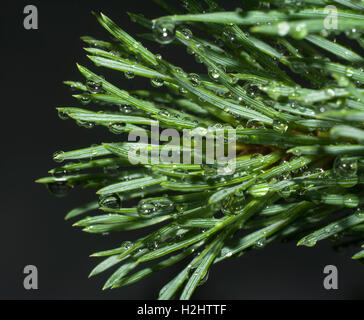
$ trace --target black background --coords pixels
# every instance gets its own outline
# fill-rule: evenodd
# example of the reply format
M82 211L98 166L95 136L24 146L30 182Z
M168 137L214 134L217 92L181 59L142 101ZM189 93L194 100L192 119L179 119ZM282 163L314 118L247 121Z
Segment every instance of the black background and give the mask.
M92 198L92 194L80 190L72 193L67 199L58 199L49 195L45 188L34 183L35 179L47 175L47 171L55 165L51 158L54 151L72 149L106 141L115 141L115 136L103 129L86 130L69 121L63 121L58 118L55 106L78 106L71 96L70 90L62 84L62 80L82 80L75 67L76 61L93 69L97 69L86 59L79 36L90 35L103 39L109 38L91 14L91 10L102 11L113 19L128 32L134 35L144 30L130 22L126 12L144 13L150 19L164 14L150 1L73 1L7 1L1 5L1 61L0 112L2 140L1 144L0 259L0 299L155 299L159 289L176 274L177 269L166 270L129 287L111 291L101 291L105 275L90 280L86 277L98 260L88 257L90 253L116 247L123 241L135 238L135 232L120 233L107 237L86 234L72 227L72 222L64 222L64 215L73 207ZM349 259L354 252L352 248L340 253L331 250L331 244L327 242L312 248L296 247L295 243L270 245L263 250L253 250L246 255L214 266L210 274L209 281L196 292L194 299L353 299L364 298L364 266ZM163 52L163 56L191 71L197 69L183 48L177 51L148 44L148 47ZM23 288L23 267L31 264L37 266L39 271L39 290L29 292ZM323 267L329 264L335 264L339 271L339 290L326 291L323 287ZM37 5L39 12L39 29L26 31L23 27L23 7L28 4ZM117 73L106 73L114 83L123 88L137 88L141 82L126 80ZM234 8L235 2L231 1L230 6Z

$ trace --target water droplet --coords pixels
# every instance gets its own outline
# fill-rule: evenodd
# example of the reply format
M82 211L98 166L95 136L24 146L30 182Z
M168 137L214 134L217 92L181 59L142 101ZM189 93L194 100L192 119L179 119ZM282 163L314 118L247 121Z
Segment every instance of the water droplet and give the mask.
M89 79L89 80L86 81L86 86L88 90L92 93L99 93L103 90L102 87L102 83L100 82Z
M180 87L179 89L179 93L183 95L187 94L188 92L188 90L183 87Z
M260 91L260 89L257 85L251 84L247 85L249 86L245 86L246 90L246 92L249 96L253 98L254 97L258 95Z
M112 166L106 167L104 169L104 173L110 175L115 175L119 174L120 170L119 172L119 166L115 165L116 166Z
M359 218L364 218L364 212L362 208L358 208L356 212L355 211L355 215Z
M124 74L125 78L130 80L133 79L134 79L135 75L133 72L124 72Z
M188 46L186 50L189 55L193 55L196 53L193 51L194 50L189 47Z
M128 105L122 105L124 106L120 106L119 111L125 114L129 114L134 111L134 108L132 106Z
M68 172L63 168L56 168L55 170L54 168L53 175L54 177L59 178L65 175Z
M201 163L201 169L204 170L204 175L209 176L213 176L217 175L217 168L216 164L207 164L203 163L202 165Z
M312 238L307 238L303 239L303 240L301 244L306 246L308 247L312 247L316 245L317 241L316 239Z
M246 126L247 129L265 129L265 127L264 123L263 123L259 121L254 119L251 119L247 121Z
M201 286L207 282L209 275L209 271L206 271L205 275L199 280L198 285L199 286Z
M168 18L161 18L163 19L158 19L153 25L153 33L156 41L162 44L168 44L172 42L175 38L176 28L176 26L172 19Z
M307 73L308 70L307 65L305 62L297 61L293 61L290 65L290 69L295 73L299 73L297 74L303 73ZM297 97L297 93L295 93L296 95Z
M268 183L264 183L259 185L259 188L252 187L254 188L250 189L249 188L249 193L254 197L262 197L266 195L269 192L270 188L270 187Z
M348 194L344 196L344 205L347 207L352 208L356 208L359 204L359 199L356 195L352 194Z
M153 251L157 249L158 249L159 245L158 236L156 236L156 238L148 240L146 244L147 248L151 251Z
M114 134L119 134L125 131L125 128L126 124L124 123L112 123L108 125L109 131Z
M68 114L65 112L61 110L58 110L58 115L61 120L68 120L69 118Z
M90 103L91 101L91 96L89 95L82 95L80 98L80 100L81 104L86 105Z
M175 208L174 202L170 200L167 198L157 198L155 199L147 199L139 201L137 208L138 213L141 217L145 218L149 218L162 214L169 214L173 212Z
M258 162L263 163L264 161L264 156L262 154L258 153L255 153L251 155L251 159L253 159Z
M288 127L287 125L279 120L274 120L273 123L273 128L275 131L282 132L282 133L287 131Z
M191 30L187 28L185 28L181 31L182 33L187 39L191 39L193 36L193 34Z
M266 9L270 9L270 3L266 1L259 1L258 5L259 9L264 9L262 10Z
M130 241L124 241L121 245L121 247L125 249L126 250L128 250L132 248L133 247L133 243Z
M66 182L53 182L55 183L51 183L47 184L47 187L50 193L53 195L57 197L65 197L69 192L71 188L71 187L66 184Z
M176 73L182 76L185 76L185 73L181 67L175 67L175 69L174 69Z
M345 71L346 76L348 77L352 77L355 72L354 68L350 67L347 67Z
M261 238L263 239L259 239L255 244L254 242L253 248L256 249L261 249L265 247L266 243L266 239L265 238Z
M181 204L177 204L176 207L177 212L180 214L184 213L188 207L188 205L183 203L179 203Z
M196 87L200 85L200 79L199 75L194 73L190 73L188 76L188 80L191 82L194 87Z
M278 100L281 96L281 90L279 88L275 87L270 87L267 91L267 93L270 98L274 100Z
M297 39L301 39L305 38L308 33L307 27L306 23L299 23L295 28L295 29L291 31L291 34L293 38Z
M241 44L236 37L234 33L229 26L228 26L224 28L222 35L222 39L227 42L231 43L234 47L238 47L242 45Z
M201 56L197 54L195 56L195 61L198 63L203 63L203 60Z
M208 73L209 77L213 80L217 80L221 77L220 76L219 72L215 69L211 67L208 68Z
M223 257L231 257L232 255L232 253L230 249L225 247L221 249L221 254L219 254Z
M358 32L356 28L355 28L351 29L352 30L346 32L346 35L351 39L358 39L363 35L359 32Z
M232 161L229 161L223 164L220 164L218 170L218 174L221 175L225 176L226 175L231 175L235 173L236 165L237 164Z
M119 209L121 205L121 203L120 198L116 195L111 195L106 197L100 198L99 202L99 206L102 207L113 209Z
M278 24L278 33L280 36L284 36L287 35L290 30L290 25L286 22L282 22Z
M152 86L158 88L163 86L164 84L164 80L161 78L154 78L150 80L152 81L151 82Z
M95 124L96 123L84 121L77 120L79 121L76 121L76 122L78 125L87 129L91 129L94 128Z
M64 154L64 151L56 151L53 155L53 160L56 162L60 163L64 161L65 160L59 157L63 154Z
M294 148L292 152L295 156L299 156L302 155L302 151L300 149L296 148L295 149Z
M163 117L169 117L167 118L171 117L171 113L166 109L161 109L158 114L159 115Z
M330 88L329 88L325 90L325 94L327 97L331 97L330 98L335 96L336 95L334 90Z
M347 178L354 177L357 175L358 165L358 161L355 159L346 157L338 156L335 160L334 162L333 169L334 174L338 177Z
M346 78L348 77L342 76L338 76L338 78L336 79L338 83L339 86L342 87L347 87L349 84L350 83L348 79Z
M221 204L221 210L224 215L230 216L239 214L240 211L245 207L246 201L244 193L238 195L234 194L228 196L224 198Z

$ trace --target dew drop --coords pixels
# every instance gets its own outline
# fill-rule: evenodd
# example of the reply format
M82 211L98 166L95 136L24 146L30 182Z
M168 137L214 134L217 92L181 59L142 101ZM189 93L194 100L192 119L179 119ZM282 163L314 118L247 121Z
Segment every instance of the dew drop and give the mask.
M121 247L126 250L128 250L132 248L133 247L133 243L130 241L124 241L123 243L122 241Z
M86 82L86 86L88 90L92 93L100 93L102 90L102 84L103 83L92 80L87 80Z
M203 60L201 56L197 54L195 56L195 61L198 63L203 63Z
M352 208L356 208L359 204L359 199L356 195L352 194L348 194L344 196L344 205L347 207Z
M100 198L99 202L99 206L102 207L113 209L119 209L121 205L121 203L120 198L116 195L112 195L108 196Z
M307 26L305 23L301 23L297 25L293 31L291 31L291 34L293 38L297 39L301 39L305 38L308 33Z
M348 77L352 77L355 71L354 70L352 67L347 67L345 71L346 76Z
M115 175L119 174L120 170L119 172L119 167L115 165L116 166L109 166L104 168L104 173L110 175Z
M164 80L161 78L153 78L152 80L151 78L151 83L153 87L158 88L162 87L164 84Z
M287 131L288 127L287 125L279 120L274 120L273 123L273 128L275 131L282 132L282 133Z
M200 85L200 78L198 74L194 73L190 73L188 76L188 80L191 82L194 87L196 87Z
M278 33L280 36L284 36L287 35L290 30L290 25L286 22L282 22L278 24Z
M219 72L215 69L211 67L208 68L208 73L209 77L213 80L217 80L221 77L220 76Z
M193 55L196 53L193 51L194 50L189 47L188 46L186 50L189 55Z
M334 90L330 88L329 88L325 90L325 95L328 97L334 97L336 95Z
M232 255L232 253L230 249L228 248L222 248L221 251L221 256L224 257L231 257Z
M334 174L338 177L347 178L354 177L357 175L358 167L358 161L354 159L340 156L339 156L335 159L333 167Z
M69 118L68 114L65 112L61 110L58 110L58 115L61 120L68 120Z
M78 125L87 129L91 129L94 128L95 124L96 123L84 121L76 121L76 122Z
M307 64L303 62L299 61L294 61L290 64L290 68L293 72L298 73L298 74L307 72Z
M55 183L51 183L47 184L47 187L50 193L53 195L57 197L65 197L69 192L71 188L71 187L66 184L66 182L53 182Z
M132 106L128 105L122 105L124 106L120 106L119 111L125 114L129 114L134 111L134 108Z
M312 247L316 245L317 242L318 241L313 238L307 238L303 240L301 244L306 246L308 247Z
M86 105L90 103L91 101L91 96L89 95L82 95L80 98L80 100L81 104Z
M179 214L183 214L186 210L188 208L187 204L179 203L181 204L177 204L176 207L176 209Z
M64 151L56 151L53 155L53 160L58 163L60 163L64 161L65 160L59 157L63 154L64 154Z
M364 210L363 212L362 208L358 208L356 212L355 211L355 215L359 218L364 218Z
M199 279L198 286L201 286L206 283L209 277L209 273L207 270L205 274L200 280Z
M180 87L179 89L179 93L182 95L184 95L188 93L188 90L183 87Z
M175 38L176 28L176 26L172 19L168 18L161 18L163 19L158 19L153 25L153 33L156 41L162 44L168 44L172 42Z
M256 249L261 249L265 247L266 243L266 239L264 238L263 238L259 240L255 243L254 242L253 248Z
M125 78L130 80L133 79L134 79L135 75L133 72L124 72L124 74Z
M68 172L63 168L56 168L53 172L53 176L57 178L59 178L65 175Z
M301 150L296 148L297 149L293 149L292 153L297 156L298 156L302 155L302 151Z
M150 239L146 244L147 248L151 251L153 251L157 249L158 249L159 245L159 242L155 239Z
M171 213L175 208L174 202L170 200L167 198L162 198L158 199L147 199L139 201L137 208L138 213L140 217L146 218L150 218L157 215Z
M191 30L187 28L185 28L181 31L182 33L187 39L191 39L193 36L193 34Z
M110 123L108 126L110 132L114 134L119 134L123 132L124 132L124 131L126 124L124 123Z
M251 129L265 129L265 127L264 123L263 123L259 121L254 119L249 119L251 120L248 120L246 124L246 128Z
M176 73L182 76L186 75L185 74L185 73L181 67L175 67L175 69L174 69Z

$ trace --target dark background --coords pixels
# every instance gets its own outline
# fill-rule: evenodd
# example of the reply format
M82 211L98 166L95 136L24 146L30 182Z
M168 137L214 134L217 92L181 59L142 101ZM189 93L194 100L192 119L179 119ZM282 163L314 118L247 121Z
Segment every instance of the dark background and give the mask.
M120 233L105 237L83 233L64 220L65 214L72 208L92 198L92 194L78 190L65 199L58 199L51 196L44 187L34 183L35 179L47 175L47 171L55 165L51 159L54 151L84 147L97 143L115 140L115 136L103 129L88 130L79 127L71 121L63 121L58 118L55 107L77 105L72 99L70 90L62 84L62 80L82 80L75 67L76 62L86 65L93 70L97 69L86 59L79 36L89 35L108 40L108 36L91 15L91 10L102 11L133 35L144 30L132 24L125 12L143 13L150 19L164 14L150 1L72 1L10 1L2 2L0 35L1 75L1 121L2 141L1 145L0 258L0 299L151 299L156 297L160 288L176 274L176 269L165 270L129 287L103 292L101 288L107 276L103 274L90 280L86 277L98 260L87 257L91 253L116 247L123 241L135 238L134 232ZM354 247L340 253L331 250L330 242L326 242L312 248L296 247L295 243L270 245L263 250L253 250L243 257L215 265L210 273L209 281L196 292L194 299L351 299L364 298L364 265L350 260ZM149 48L160 50L165 57L189 70L194 70L193 60L182 50L165 49L148 44ZM323 287L323 267L329 264L335 264L339 271L339 290L326 291ZM27 31L23 27L23 7L28 4L37 5L39 12L39 29ZM37 266L39 273L39 290L26 291L23 287L23 267L31 264ZM113 82L123 88L136 88L139 82L126 80L117 73L110 73Z

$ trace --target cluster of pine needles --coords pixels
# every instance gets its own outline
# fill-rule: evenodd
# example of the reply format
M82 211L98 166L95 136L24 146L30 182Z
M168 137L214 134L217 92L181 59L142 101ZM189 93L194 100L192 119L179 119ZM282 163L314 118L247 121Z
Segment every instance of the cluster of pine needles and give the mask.
M78 65L85 82L70 81L64 82L76 91L77 107L58 107L59 116L63 119L73 119L82 127L104 126L110 133L111 142L71 151L54 153L54 160L63 164L50 171L51 176L37 180L57 196L63 196L76 186L97 189L97 199L73 209L67 216L67 220L94 212L74 224L86 232L99 234L147 228L145 236L134 241L125 241L118 247L91 255L103 259L92 271L91 276L115 268L103 288L116 288L132 284L158 271L178 263L181 271L160 290L159 299L189 299L197 287L206 281L211 266L226 259L239 256L253 248L261 248L274 241L296 241L298 245L313 246L319 241L329 239L341 245L350 243L363 248L364 232L364 117L364 1L350 0L244 0L236 10L226 11L214 0L185 0L173 6L168 1L154 0L167 14L163 17L151 21L140 14L129 14L132 21L145 27L146 33L139 35L144 44L135 39L102 13L93 15L113 40L105 41L83 36L89 59L98 67L120 71L126 79L147 78L151 84L145 89L126 91L86 68ZM149 133L157 123L161 129L194 130L201 135L236 129L236 169L224 175L217 174L221 164L195 164L151 163L132 165L127 158L129 151L139 147L150 152L163 146L127 141L128 133L140 129ZM201 73L189 73L146 48L147 42L155 42L167 49L173 46L195 60ZM352 259L364 259L364 249L359 249ZM184 146L175 146L182 154Z

